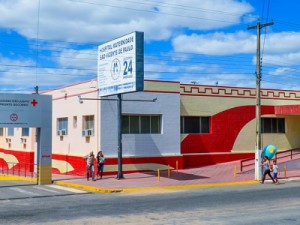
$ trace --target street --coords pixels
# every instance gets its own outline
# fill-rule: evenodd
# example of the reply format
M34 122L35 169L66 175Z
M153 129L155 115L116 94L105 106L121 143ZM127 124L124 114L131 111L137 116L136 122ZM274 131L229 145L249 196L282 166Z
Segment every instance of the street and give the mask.
M288 182L280 185L274 185L269 183L262 185L248 185L225 187L221 187L167 191L167 190L148 192L103 194L93 193L72 189L62 189L52 186L25 185L21 186L1 186L0 203L0 224L109 224L285 224L300 224L299 212L300 208L300 182Z

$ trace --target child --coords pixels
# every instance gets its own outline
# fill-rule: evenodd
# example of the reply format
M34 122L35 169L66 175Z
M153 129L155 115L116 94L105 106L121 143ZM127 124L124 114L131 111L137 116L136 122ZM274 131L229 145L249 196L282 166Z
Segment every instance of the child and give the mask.
M279 185L278 177L277 179L278 171L279 171L278 166L276 160L273 160L273 177L277 185L278 183Z

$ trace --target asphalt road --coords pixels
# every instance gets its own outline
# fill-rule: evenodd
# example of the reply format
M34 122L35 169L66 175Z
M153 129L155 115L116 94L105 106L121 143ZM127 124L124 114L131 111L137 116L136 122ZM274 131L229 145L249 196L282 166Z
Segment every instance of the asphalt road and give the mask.
M271 184L208 188L168 191L129 193L97 194L84 192L77 192L73 189L59 189L55 186L39 186L35 185L15 186L1 186L0 191L0 224L94 224L190 224L279 224L283 225L290 224L300 224L300 182L290 182L285 184L275 185ZM18 194L18 198L13 197Z

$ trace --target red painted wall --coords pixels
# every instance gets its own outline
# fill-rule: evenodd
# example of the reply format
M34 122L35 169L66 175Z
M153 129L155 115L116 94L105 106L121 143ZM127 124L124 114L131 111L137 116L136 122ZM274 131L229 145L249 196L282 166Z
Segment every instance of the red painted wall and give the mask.
M181 143L181 154L192 153L201 153L224 152L230 152L241 129L249 122L255 118L255 106L241 106L229 109L212 116L211 119L211 129L209 134L189 134ZM274 106L262 106L261 110L261 114L274 114Z
M0 148L0 152L4 152L3 153L12 155L16 157L19 163L16 164L11 162L6 162L4 159L0 158L0 170L1 170L3 174L9 174L20 175L33 176L34 168L34 152L24 152L12 150L7 150Z
M170 165L171 167L176 168L176 160L178 163L178 169L182 169L183 167L183 160L182 156L161 156L159 157L123 157L122 161L123 165L128 164L154 163L166 165ZM83 157L73 156L63 155L53 154L51 159L61 160L66 161L71 164L74 169L74 170L66 173L66 174L84 176L86 172L86 163ZM118 159L116 158L106 158L105 161L105 165L117 165L118 163ZM60 173L58 169L53 168L51 172L58 174ZM117 174L117 171L106 173L104 168L104 174ZM127 171L123 169L124 174L125 173L132 172L138 172L136 171ZM94 161L95 165L95 169L96 167L96 160Z
M243 127L252 120L255 119L255 106L241 106L229 109L212 116L211 119L211 129L209 134L189 134L181 143L181 152L183 155L183 160L184 168L190 168L211 165L226 162L254 157L254 153L240 153L242 154L230 153L233 147L237 137ZM274 114L274 106L261 106L261 114ZM190 153L203 153L200 155L184 155ZM218 153L223 152L227 154L211 154L216 152Z

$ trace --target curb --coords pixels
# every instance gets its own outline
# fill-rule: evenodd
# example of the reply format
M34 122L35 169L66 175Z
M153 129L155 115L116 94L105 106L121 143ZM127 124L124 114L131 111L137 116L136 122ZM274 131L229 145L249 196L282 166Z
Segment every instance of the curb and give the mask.
M10 175L0 174L0 181L26 181L34 183L37 183L37 179L35 178L19 177L21 176Z
M227 186L249 185L255 184L259 184L259 182L257 181L250 181L234 182L214 183L208 184L210 183L202 184L183 185L177 186L169 186L153 187L131 188L110 189L108 188L101 188L93 186L78 184L68 182L60 181L56 181L55 184L58 185L69 187L78 188L97 193L118 193L122 192L127 193L131 193L147 191L151 191L172 190L179 190L188 189L205 188L209 188Z
M54 184L62 186L69 187L77 188L85 190L92 192L101 193L118 193L124 191L121 189L111 189L98 187L86 185L73 183L61 181L55 181Z

